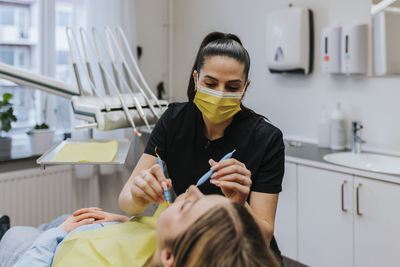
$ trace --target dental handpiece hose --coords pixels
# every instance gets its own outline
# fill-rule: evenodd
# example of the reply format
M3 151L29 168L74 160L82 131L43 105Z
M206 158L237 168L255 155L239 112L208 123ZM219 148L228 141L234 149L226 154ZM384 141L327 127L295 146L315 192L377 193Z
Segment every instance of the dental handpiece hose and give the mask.
M203 175L198 181L196 184L197 187L201 185L209 179L214 172L214 171L210 169L210 170ZM227 154L222 158L221 158L220 162L221 161L231 158L233 154L235 151L234 149L233 151Z

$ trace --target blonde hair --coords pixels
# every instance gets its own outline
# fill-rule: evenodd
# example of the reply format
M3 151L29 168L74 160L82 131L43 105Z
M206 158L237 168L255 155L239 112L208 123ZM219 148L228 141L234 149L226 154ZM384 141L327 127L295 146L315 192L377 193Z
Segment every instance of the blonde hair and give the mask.
M168 242L174 257L174 266L185 267L205 266L214 267L276 267L280 266L265 241L257 224L245 207L236 203L226 206L217 206L208 211L184 232L177 237L174 241Z

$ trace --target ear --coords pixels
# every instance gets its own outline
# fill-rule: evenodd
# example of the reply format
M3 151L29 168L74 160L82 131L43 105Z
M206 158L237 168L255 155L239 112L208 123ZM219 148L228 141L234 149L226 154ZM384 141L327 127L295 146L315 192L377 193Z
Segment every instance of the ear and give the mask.
M172 267L174 263L174 258L170 250L168 249L162 249L161 254L161 260L162 266L167 267Z
M197 70L194 70L193 73L193 77L195 85L194 91L197 91L198 85L197 84L198 78L198 74Z
M252 80L248 79L245 86L243 94L242 99L244 98L248 88L251 82L251 81Z

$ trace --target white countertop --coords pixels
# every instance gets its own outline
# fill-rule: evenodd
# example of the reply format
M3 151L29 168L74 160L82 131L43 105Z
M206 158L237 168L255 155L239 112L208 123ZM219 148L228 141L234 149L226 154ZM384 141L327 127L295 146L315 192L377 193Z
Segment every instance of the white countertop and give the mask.
M354 175L393 183L400 184L400 176L393 175L389 175L381 173L371 172L342 166L330 163L324 160L323 157L324 155L336 152L329 149L323 148L318 148L316 144L302 143L302 147L296 147L286 146L285 157L286 162L299 164L307 166L319 168Z

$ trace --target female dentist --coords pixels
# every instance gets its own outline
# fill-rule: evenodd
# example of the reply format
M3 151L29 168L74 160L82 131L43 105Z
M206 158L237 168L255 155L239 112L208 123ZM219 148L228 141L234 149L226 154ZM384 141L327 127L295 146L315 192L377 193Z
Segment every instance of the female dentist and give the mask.
M240 40L236 35L216 32L207 35L202 42L195 61L187 90L188 102L170 104L154 128L144 152L129 179L122 190L119 197L120 208L129 215L139 214L151 203L166 201L163 196L162 182L167 183L168 187L172 186L178 195L186 191L189 186L196 183L199 178L211 168L214 172L209 181L198 187L204 194L221 194L246 206L256 219L267 241L271 241L271 248L280 258L280 253L273 236L275 215L284 172L284 145L281 131L266 121L265 117L256 113L242 104L242 100L250 83L248 76L250 65L250 59L247 51L242 45ZM166 179L157 161L155 150L166 164L170 179ZM224 155L235 150L232 158L218 162Z

